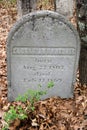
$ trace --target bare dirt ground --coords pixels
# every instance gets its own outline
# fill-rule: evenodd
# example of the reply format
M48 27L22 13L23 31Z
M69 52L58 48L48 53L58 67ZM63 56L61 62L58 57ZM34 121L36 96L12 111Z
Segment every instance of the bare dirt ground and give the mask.
M19 122L19 124L16 123L19 121L14 122L10 128L8 129L11 130L87 130L87 86L81 86L79 82L79 75L77 72L77 80L74 87L74 98L72 99L62 99L58 97L54 97L47 99L43 101L40 101L35 104L35 111L31 113L29 113L28 118L28 119ZM7 97L7 76L6 57L6 39L8 35L8 33L10 29L15 22L17 18L17 13L16 6L4 4L0 4L0 128L1 130L5 122L4 121L3 116L5 112L9 110L10 105L11 105L15 106L19 104L16 102L11 102L13 103L8 102ZM53 9L53 7L51 5L49 6L45 4L41 3L40 2L38 8L44 9ZM72 17L72 21L75 22L73 18ZM33 123L34 121L34 125Z

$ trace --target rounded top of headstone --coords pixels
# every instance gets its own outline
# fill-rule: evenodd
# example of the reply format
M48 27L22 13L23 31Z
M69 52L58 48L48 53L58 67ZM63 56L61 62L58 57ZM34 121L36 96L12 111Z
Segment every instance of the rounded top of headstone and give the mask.
M70 29L74 34L76 37L78 43L80 43L79 36L76 30L72 24L62 15L56 12L45 10L43 11L39 11L33 12L23 16L24 17L20 18L21 19L17 21L11 29L9 33L7 41L7 45L9 45L11 41L12 40L15 33L19 28L25 24L30 21L35 21L35 20L43 17L44 18L48 17L53 19L54 21L54 19L58 20L60 25L62 25L62 23L65 24L69 29L70 27Z

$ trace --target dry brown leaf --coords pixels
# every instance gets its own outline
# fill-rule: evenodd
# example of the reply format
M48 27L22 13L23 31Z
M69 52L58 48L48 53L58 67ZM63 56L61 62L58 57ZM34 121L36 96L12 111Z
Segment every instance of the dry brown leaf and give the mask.
M22 128L18 128L20 130L28 130L26 129L33 130L76 130L84 128L84 130L86 130L87 126L87 86L81 86L79 82L79 71L77 74L77 81L75 84L74 88L75 88L74 92L75 96L74 99L64 99L64 100L58 97L56 97L50 98L44 101L41 101L35 104L35 108L36 108L34 112L29 114L28 116L29 120L25 120L22 122L18 120L14 122L10 128L10 130L17 130L17 128L21 123L25 126L20 126ZM7 100L7 77L6 58L6 39L9 31L11 27L16 20L17 17L16 12L16 8L14 7L9 8L5 8L5 6L0 4L0 128L1 130L3 125L4 126L6 122L3 119L3 115L5 111L7 111L11 103L6 102ZM37 9L41 10L42 9L48 9L53 10L53 4L54 0L47 0L46 2L43 0L39 0ZM22 105L23 108L26 109L26 104L22 104L19 102L13 102L12 104L13 106ZM75 16L71 18L71 22L76 26L76 14L73 15ZM33 119L35 120L30 120Z

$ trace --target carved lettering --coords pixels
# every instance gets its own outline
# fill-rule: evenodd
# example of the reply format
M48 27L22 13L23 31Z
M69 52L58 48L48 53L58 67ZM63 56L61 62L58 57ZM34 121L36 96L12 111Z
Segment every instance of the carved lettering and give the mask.
M50 72L37 72L33 74L36 76L48 76L52 73Z
M57 78L52 79L48 78L33 78L27 79L29 78L24 78L23 82L26 82L24 83L29 82L50 82L51 81L60 83L61 81L62 83L62 79L61 78L57 79Z
M49 63L52 62L52 59L48 59L44 58L45 59L41 58L35 58L35 62L41 63L39 62L45 62Z
M39 70L47 70L45 69L50 70L56 70L54 69L60 70L64 70L64 66L62 65L41 65L35 66L31 65L33 66L25 65L23 67L24 70L34 70L34 71L38 69Z
M73 48L40 48L42 47L38 48L24 47L13 47L12 50L12 54L15 55L75 55L75 48L71 47Z

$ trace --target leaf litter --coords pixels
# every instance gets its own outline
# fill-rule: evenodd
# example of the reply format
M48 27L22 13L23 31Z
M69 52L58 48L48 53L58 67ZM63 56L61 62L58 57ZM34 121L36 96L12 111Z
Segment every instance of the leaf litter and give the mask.
M9 130L87 130L87 86L81 86L81 84L79 82L79 73L77 73L77 82L75 83L74 90L74 98L72 99L62 99L59 97L55 97L49 98L45 100L37 102L35 105L35 109L34 111L29 113L27 119L21 121L18 119L13 122L10 127ZM8 111L11 105L15 106L20 104L20 102L8 102L7 97L7 78L6 51L6 39L9 31L12 26L15 22L17 18L17 11L15 6L11 6L10 8L5 7L4 4L0 4L0 129L2 129L2 128L6 122L4 121L3 117L5 112ZM45 9L43 8L49 9L54 8L45 5L45 3L39 3L38 5L38 9ZM24 108L26 108L26 104L21 104ZM73 23L76 24L72 17Z

